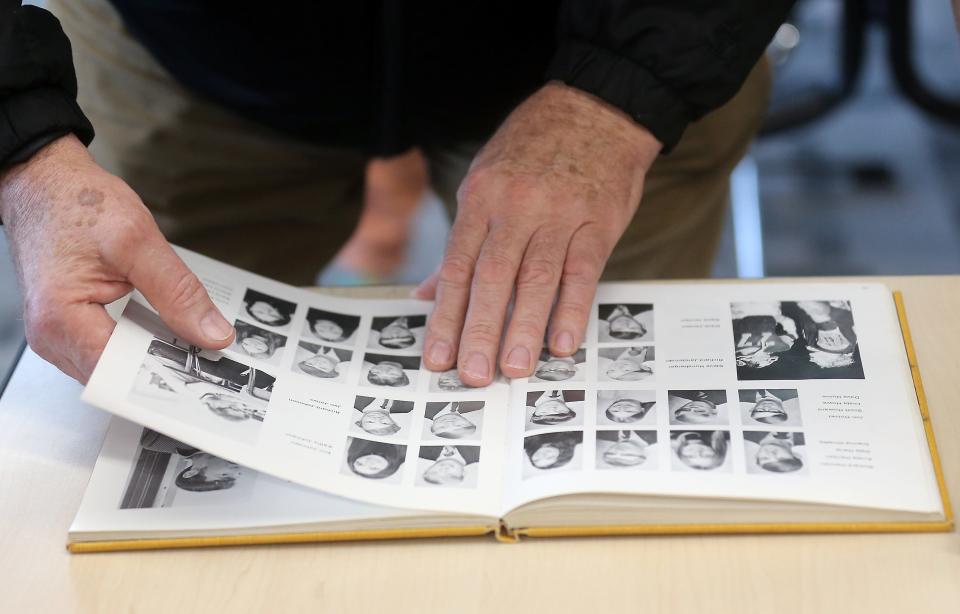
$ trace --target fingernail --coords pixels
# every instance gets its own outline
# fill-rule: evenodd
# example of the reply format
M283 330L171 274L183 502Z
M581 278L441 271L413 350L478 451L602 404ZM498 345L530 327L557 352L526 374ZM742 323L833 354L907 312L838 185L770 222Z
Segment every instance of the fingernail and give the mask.
M574 340L572 334L566 331L563 331L557 335L555 342L557 351L564 353L571 353L575 350L574 345Z
M205 314L200 322L201 329L206 336L212 340L219 341L226 339L233 333L233 328L222 316L216 309L212 309Z
M464 365L464 369L465 373L476 379L486 380L489 376L489 363L487 359L483 354L475 352L469 355Z
M526 347L518 346L512 349L508 354L506 360L506 365L514 369L525 370L529 368L530 362L530 354Z
M443 341L434 341L430 347L427 355L430 362L434 364L448 364L452 359L452 349L450 345Z

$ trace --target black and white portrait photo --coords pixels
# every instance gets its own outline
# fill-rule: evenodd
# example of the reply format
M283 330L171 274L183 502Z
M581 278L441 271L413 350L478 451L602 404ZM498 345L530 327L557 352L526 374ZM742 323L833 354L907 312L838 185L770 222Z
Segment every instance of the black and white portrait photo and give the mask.
M713 425L729 423L727 396L725 390L669 390L668 395L669 420L671 425Z
M359 383L364 386L369 386L411 390L416 388L416 384L421 362L420 356L403 356L379 354L367 352L364 356Z
M582 451L583 435L582 431L566 431L564 432L538 434L526 436L524 440L521 474L524 479L547 474L552 474L581 469L583 465Z
M804 459L806 447L803 432L743 431L746 466L747 473L756 474L792 474L797 475L806 473Z
M800 426L802 422L798 393L797 389L744 389L738 391L741 416L741 420L744 425L767 426Z
M353 351L346 349L320 345L301 340L298 344L292 367L293 372L337 383L345 383L348 376Z
M720 430L671 431L671 467L675 470L701 472L705 471L720 472L731 472L732 460L729 453L730 435L729 431Z
M353 413L351 419L350 430L361 435L371 435L382 438L407 439L411 429L412 411L414 407L413 401L357 396L355 400Z
M337 313L309 307L303 329L303 337L309 340L317 341L326 344L353 344L361 321L360 316Z
M278 364L282 356L282 352L287 340L286 336L259 327L237 319L234 324L236 334L235 339L229 349L245 356L271 364Z
M624 382L635 382L652 380L654 376L655 358L655 351L653 346L633 346L629 347L607 347L598 349L597 376L599 381Z
M430 372L429 381L429 392L466 392L474 389L465 384L460 380L457 369L454 368L449 370L441 372Z
M406 316L373 317L370 334L368 338L367 347L376 350L401 350L419 353L422 349L426 322L426 315L410 315Z
M341 473L369 480L374 480L384 484L399 484L402 478L402 468L405 462L407 447L406 445L376 441L355 437L348 437L343 465Z
M585 391L581 389L577 390L567 390L553 389L545 391L529 391L526 396L526 415L525 430L529 431L562 425L566 426L583 425L584 411Z
M610 426L633 427L641 425L656 425L657 421L656 410L656 390L599 390L597 394L597 425L602 426Z
M429 441L479 441L482 433L485 402L481 401L455 401L447 402L427 402L425 406L422 439Z
M654 340L653 304L600 304L598 308L598 339L600 343L629 341L638 342L650 342Z
M131 303L125 313L156 334L170 335L152 340L141 364L128 397L130 402L159 411L178 420L236 440L251 443L258 438L261 425L265 418L276 378L260 369L232 360L217 352L208 352L187 344L167 331L163 332L163 326L156 315L138 304Z
M580 349L571 356L567 357L555 357L545 347L541 352L534 373L529 377L530 382L580 381L584 380L584 368L586 360L586 349Z
M849 301L782 301L778 302L741 302L731 304L731 310L738 379L747 380L864 379L852 310Z
M255 322L278 329L286 329L290 324L296 309L296 304L292 302L265 294L249 288L244 295L242 311L245 318L251 319Z
M652 430L648 431L622 430L607 431L601 430L596 433L596 453L595 468L600 469L628 469L647 470L656 469L657 463L657 432Z
M458 445L443 445L441 446L423 446L419 449L415 482L416 486L466 488L475 488L478 482L480 451L480 446Z
M250 496L257 473L231 462L209 454L149 429L143 429L130 473L119 505L120 509L166 508L199 505L243 505Z

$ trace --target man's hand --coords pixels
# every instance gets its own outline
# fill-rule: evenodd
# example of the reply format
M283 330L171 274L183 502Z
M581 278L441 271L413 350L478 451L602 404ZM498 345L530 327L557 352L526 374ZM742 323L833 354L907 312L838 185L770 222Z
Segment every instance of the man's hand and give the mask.
M634 215L641 196L645 174L662 146L651 134L620 111L575 88L550 83L517 107L474 160L458 192L458 211L440 268L416 290L417 297L437 300L426 334L424 360L428 369L443 370L458 364L460 378L469 385L480 386L491 383L499 356L500 369L508 377L530 376L543 346L548 319L550 323L549 349L555 356L571 356L581 344L599 277L613 248ZM500 342L509 301L515 290L515 303L501 352Z
M12 168L0 176L0 209L23 293L25 326L28 342L35 352L81 383L88 379L115 325L103 306L124 296L134 287L141 291L171 329L188 342L210 349L224 348L233 340L233 329L210 300L204 288L167 243L140 198L122 181L99 167L76 137L66 136L50 144L25 163Z

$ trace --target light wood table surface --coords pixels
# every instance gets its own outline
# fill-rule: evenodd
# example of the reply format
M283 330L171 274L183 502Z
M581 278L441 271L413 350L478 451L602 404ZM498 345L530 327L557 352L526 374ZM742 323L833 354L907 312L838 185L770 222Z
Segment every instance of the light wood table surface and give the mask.
M0 613L70 612L309 612L398 614L408 612L543 612L618 613L622 612L901 613L960 613L960 537L957 533L929 534L634 537L525 540L515 545L498 544L491 538L249 547L71 555L64 550L67 530L77 509L109 419L104 412L63 402L65 391L81 389L27 351L0 404ZM903 292L949 489L955 501L960 491L960 276L862 279L856 281L882 281ZM400 290L368 290L354 294L396 295ZM16 392L21 402L7 400ZM24 389L31 402L23 404Z

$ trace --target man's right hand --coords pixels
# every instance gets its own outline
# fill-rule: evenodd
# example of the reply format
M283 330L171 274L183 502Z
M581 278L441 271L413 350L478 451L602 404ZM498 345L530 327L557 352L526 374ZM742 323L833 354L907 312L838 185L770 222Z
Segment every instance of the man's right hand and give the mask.
M136 287L177 335L190 343L209 349L222 349L231 343L235 332L210 299L203 285L170 247L139 197L121 180L100 168L77 138L71 135L53 141L24 163L10 168L0 176L0 217L4 223L23 295L23 311L27 340L34 351L83 384L87 381L115 325L103 306L117 300Z

